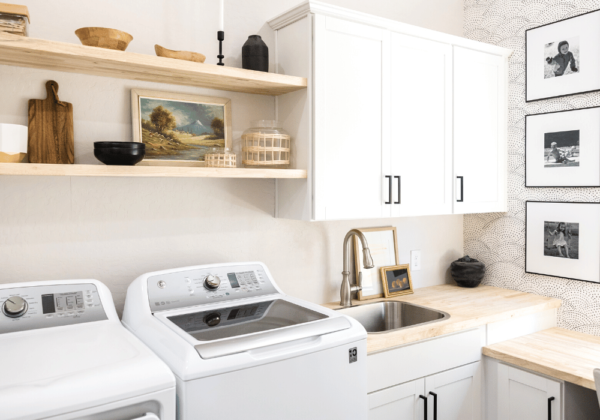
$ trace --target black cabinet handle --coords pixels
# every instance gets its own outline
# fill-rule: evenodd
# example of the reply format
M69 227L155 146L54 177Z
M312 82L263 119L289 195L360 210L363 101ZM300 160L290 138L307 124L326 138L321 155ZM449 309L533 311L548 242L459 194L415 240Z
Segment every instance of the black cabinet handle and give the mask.
M463 202L464 200L464 180L463 176L458 176L455 178L460 179L461 183L460 192L461 192L460 196L460 200L457 199L457 202Z
M419 395L419 398L424 400L424 420L428 420L427 410L428 408L427 401L427 397L423 396L424 395Z
M394 204L401 204L401 177L399 176L394 176L395 179L398 179L398 201L394 202Z
M388 175L385 176L388 180L389 201L385 201L385 204L391 204L392 202L392 176Z
M551 404L555 399L555 397L552 397L548 398L548 420L552 420L552 404Z
M437 420L437 399L437 394L433 392L430 392L428 393L434 397L434 420Z

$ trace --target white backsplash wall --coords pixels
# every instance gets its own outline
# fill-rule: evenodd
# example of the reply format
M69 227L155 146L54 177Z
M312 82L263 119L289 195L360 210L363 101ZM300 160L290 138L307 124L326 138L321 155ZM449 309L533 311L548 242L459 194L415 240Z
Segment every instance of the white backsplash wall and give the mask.
M53 279L94 278L105 282L112 291L118 310L122 310L126 289L133 279L145 272L175 267L219 262L260 260L266 263L285 292L318 303L339 299L342 265L342 239L350 228L392 225L397 227L401 262L409 262L410 249L421 249L423 269L413 274L415 288L449 282L448 264L463 254L463 216L447 216L380 220L308 223L274 218L274 180L221 179L10 177L0 177L0 283ZM0 66L0 122L27 125L27 100L45 98L44 83L51 78L59 83L59 97L74 105L76 163L98 163L93 156L93 141L127 141L131 139L130 89L143 88L232 98L234 141L253 120L273 118L275 110L273 97L6 66ZM154 43L173 49L197 51L206 54L208 63L215 63L218 45L216 40L218 0L102 0L26 0L32 19L29 36L79 44L73 31L82 26L104 26L124 30L135 36L127 51L154 55ZM273 35L265 21L297 4L299 0L226 0L226 38L224 50L226 64L241 67L241 47L248 35L260 33L269 45ZM419 7L392 0L369 2L373 13L456 34L462 32L463 0L431 0ZM358 2L351 0L331 0L335 5L359 6Z
M568 0L465 0L465 18L464 35L469 38L514 49L509 68L508 191L509 212L505 214L466 215L464 220L465 238L465 253L486 263L487 272L484 280L485 284L563 299L563 305L559 312L559 326L589 334L600 335L600 285L596 284L525 273L525 200L551 201L598 202L600 198L600 188L525 188L525 115L600 105L600 92L539 101L525 104L525 30L594 10L600 9L600 1Z

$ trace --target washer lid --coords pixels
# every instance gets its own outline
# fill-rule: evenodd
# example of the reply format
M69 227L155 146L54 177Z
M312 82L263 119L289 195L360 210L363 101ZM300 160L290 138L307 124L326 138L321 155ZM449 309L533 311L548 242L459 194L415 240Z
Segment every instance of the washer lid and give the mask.
M342 317L332 317L295 304L283 299L275 299L260 302L167 317L167 319L202 343L194 346L202 359L209 359L242 352L257 348L330 333L350 328L351 324L348 320Z

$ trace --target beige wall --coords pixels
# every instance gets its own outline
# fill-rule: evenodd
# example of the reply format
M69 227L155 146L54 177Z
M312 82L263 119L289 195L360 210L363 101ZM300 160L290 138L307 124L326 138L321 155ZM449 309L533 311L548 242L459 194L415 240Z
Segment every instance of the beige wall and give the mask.
M112 290L118 309L122 309L126 288L135 277L144 272L180 266L231 261L262 260L268 265L285 292L317 303L337 299L342 267L342 240L346 231L354 227L393 225L398 228L400 259L408 263L410 249L422 250L423 271L413 273L415 288L446 282L448 263L462 255L463 247L463 216L451 216L344 222L307 223L273 218L274 202L274 180L56 178L45 177L1 177L0 182L0 282L6 283L49 279L96 278L106 283ZM51 78L59 83L61 99L74 104L76 161L80 163L96 163L92 150L94 141L131 139L130 88L143 88L227 97L232 99L234 138L238 139L252 120L274 117L274 99L269 97L5 66L0 66L0 122L27 124L27 99L45 97L44 82ZM155 42L173 49L192 49L206 54L210 63L215 63L217 0L146 0L142 1L28 0L32 21L30 36L68 42L79 43L72 31L82 26L107 26L129 31L134 37L129 51L152 54ZM226 64L240 67L241 46L248 35L259 32L269 41L268 19L296 5L297 0L226 0ZM335 0L333 3L453 33L462 26L462 3L448 0L424 1L375 1L368 2Z

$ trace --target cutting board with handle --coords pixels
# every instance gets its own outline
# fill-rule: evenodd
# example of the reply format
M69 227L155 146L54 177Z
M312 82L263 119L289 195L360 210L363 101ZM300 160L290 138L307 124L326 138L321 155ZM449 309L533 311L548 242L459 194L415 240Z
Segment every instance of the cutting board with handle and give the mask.
M30 99L29 101L28 158L30 163L69 164L74 164L73 107L71 103L61 102L58 96L58 82L49 80L46 84L47 98L43 100Z

